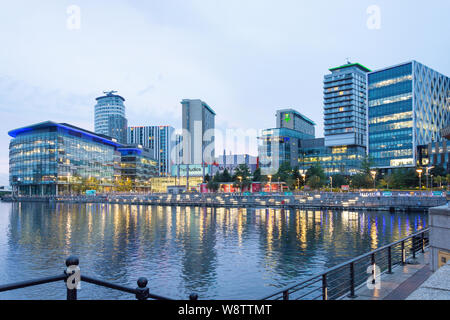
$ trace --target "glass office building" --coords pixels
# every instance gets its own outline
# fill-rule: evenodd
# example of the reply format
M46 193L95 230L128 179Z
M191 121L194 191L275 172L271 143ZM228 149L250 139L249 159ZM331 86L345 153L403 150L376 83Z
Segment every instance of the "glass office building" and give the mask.
M360 169L361 162L366 155L366 150L364 147L352 145L350 146L339 146L329 147L325 146L325 138L320 138L316 139L306 139L300 141L299 160L299 168L302 172L306 172L311 166L318 164L324 169L326 175L331 176L336 174L351 175L358 173Z
M128 127L127 136L127 143L130 144L140 145L146 148L150 149L151 157L159 162L158 169L158 176L166 176L170 175L172 165L176 162L177 159L171 159L171 153L176 144L176 137L174 134L174 128L166 125L167 126L138 126Z
M263 175L275 174L278 170L281 164L288 162L293 169L299 165L299 153L300 141L303 139L313 139L314 135L309 134L286 128L275 128L271 129L262 130L262 134L259 138L259 143L258 149L260 168Z
M349 63L342 66L328 69L331 73L324 76L324 126L325 146L329 147L334 146L359 146L366 147L367 143L367 125L366 120L367 116L366 109L366 96L367 90L366 83L366 74L371 70L358 63Z
M446 126L450 120L450 79L443 75L415 61L412 61L373 72L368 74L368 105L369 139L369 155L374 159L374 167L388 170L393 168L404 167L413 167L419 164L419 147L434 142L442 141L440 130Z
M127 136L127 121L125 113L124 98L118 95L114 94L117 91L109 91L103 96L96 98L97 103L95 106L95 133L109 136L118 140L118 142L125 144Z
M121 161L120 165L121 171L121 176L123 181L129 181L133 191L150 191L151 187L151 178L158 176L158 162L152 158L152 155L150 149L139 146L124 146L117 148L121 155Z
M12 138L9 149L10 182L16 193L27 195L54 195L70 193L79 185L89 181L103 191L112 190L116 178L120 173L120 154L116 151L120 144L114 139L67 124L49 121L13 130L8 133Z

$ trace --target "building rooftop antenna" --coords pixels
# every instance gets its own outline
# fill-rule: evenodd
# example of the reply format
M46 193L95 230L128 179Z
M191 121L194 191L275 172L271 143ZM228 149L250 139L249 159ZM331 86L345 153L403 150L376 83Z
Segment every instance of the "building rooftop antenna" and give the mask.
M347 64L351 64L350 59L350 57L347 57L346 60Z
M103 91L104 94L108 96L114 95L112 94L119 92L117 91L112 90L110 91Z

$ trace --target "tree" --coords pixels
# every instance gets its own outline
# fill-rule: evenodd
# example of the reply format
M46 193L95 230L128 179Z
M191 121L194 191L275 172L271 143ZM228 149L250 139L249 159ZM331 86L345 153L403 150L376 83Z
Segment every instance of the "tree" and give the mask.
M217 192L220 186L220 184L218 182L211 180L209 182L208 180L207 187L208 189L214 192Z
M312 166L308 169L306 173L306 177L307 185L311 187L312 188L319 188L326 184L327 179L324 170L321 165L318 163Z
M324 184L320 177L316 175L314 175L307 179L307 185L313 189L317 189L321 188Z
M261 169L259 168L257 168L253 173L253 181L258 182L260 182L262 179L261 173Z
M373 182L371 177L368 175L364 173L359 173L351 177L351 187L354 188L358 189L363 188L369 188L373 186Z
M442 176L446 176L447 173L445 169L442 165L437 165L431 169L430 172L434 177Z
M246 180L248 180L251 174L250 171L249 167L245 164L240 164L236 169L233 178L234 181L238 180L238 177L241 177L243 181Z
M344 175L340 174L336 174L330 177L332 177L332 182L333 188L339 188L343 185L347 185L348 184L348 180L347 179Z
M233 180L226 167L221 175L221 182L232 182Z

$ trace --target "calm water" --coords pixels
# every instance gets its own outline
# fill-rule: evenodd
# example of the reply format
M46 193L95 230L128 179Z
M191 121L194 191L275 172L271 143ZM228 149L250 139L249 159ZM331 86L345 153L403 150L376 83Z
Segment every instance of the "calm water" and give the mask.
M154 293L176 298L185 298L192 292L198 293L201 299L256 299L272 293L279 288L296 282L346 260L406 236L427 225L427 215L421 213L407 214L304 211L289 211L261 209L227 209L169 208L153 206L84 204L56 204L26 203L18 204L0 203L0 284L62 273L65 259L71 253L79 256L82 273L134 287L139 276L146 276L149 280L149 287ZM0 293L0 299L65 299L65 287L63 281L52 284ZM97 287L83 282L79 295L79 299L131 299L131 295Z

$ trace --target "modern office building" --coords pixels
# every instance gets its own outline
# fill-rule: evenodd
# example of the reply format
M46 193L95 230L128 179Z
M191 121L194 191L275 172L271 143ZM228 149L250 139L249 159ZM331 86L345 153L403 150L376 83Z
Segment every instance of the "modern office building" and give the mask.
M277 110L276 117L277 124L276 125L277 128L285 128L290 129L310 135L315 137L315 123L311 120L302 114L293 109L284 109L280 110Z
M277 128L267 129L263 130L259 141L258 152L260 168L262 175L275 174L282 163L289 163L293 169L299 165L299 154L300 140L305 139L313 139L315 131L314 126L314 122L293 109L285 109L277 111Z
M369 130L369 154L374 161L374 167L387 171L394 168L403 167L414 167L419 164L420 152L420 147L427 145L432 142L439 143L443 140L440 132L450 121L450 82L449 78L416 61L411 61L405 63L368 73L368 108Z
M106 191L112 190L115 180L120 174L120 153L116 150L121 145L115 140L103 135L94 133L65 123L57 123L48 121L13 130L8 133L12 138L9 148L9 158L10 182L16 193L28 195L54 195L70 193L79 185L88 183L95 184L97 188Z
M140 192L143 191L150 191L151 187L151 178L158 176L158 162L153 159L150 149L143 147L140 145L127 145L117 148L121 155L121 163L120 163L122 183L126 185L129 181L132 190Z
M150 150L151 156L154 159L158 161L158 176L165 176L170 175L171 170L171 166L175 163L171 156L172 149L175 145L174 137L174 128L166 125L167 126L137 126L129 127L127 131L127 144L133 144L140 145Z
M212 108L202 101L198 99L193 100L189 99L184 99L181 101L182 107L182 116L183 142L183 164L192 164L213 163L215 160L215 136L214 132L215 128L215 113Z
M339 146L359 146L366 147L367 143L366 100L366 74L371 70L358 63L349 63L342 66L328 69L331 73L324 76L324 126L325 146L330 147Z
M97 102L95 106L95 133L105 135L117 139L119 143L127 144L127 121L125 113L124 98L118 95L114 94L117 91L109 91L103 96L96 98Z
M325 146L325 138L318 138L316 139L305 139L300 141L299 162L299 169L304 173L312 166L318 164L322 167L327 175L330 176L337 174L349 175L353 175L359 172L362 161L366 155L366 150L364 147L352 145L346 146L337 146L329 147Z

